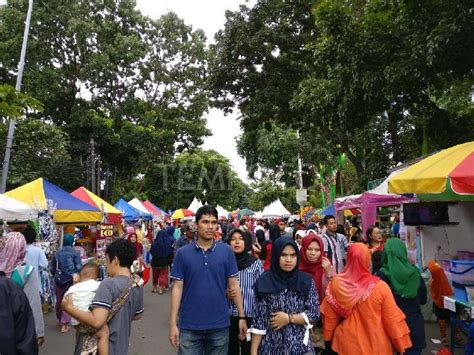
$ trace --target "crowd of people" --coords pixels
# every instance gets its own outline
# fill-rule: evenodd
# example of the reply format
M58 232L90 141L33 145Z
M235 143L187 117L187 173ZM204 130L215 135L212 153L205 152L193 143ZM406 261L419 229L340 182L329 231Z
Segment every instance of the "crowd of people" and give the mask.
M352 238L346 228L337 225L335 216L325 216L321 223L309 223L306 227L300 220L290 228L285 220L263 221L218 221L217 212L213 207L205 206L197 212L195 225L196 233L189 245L178 248L172 266L171 277L174 281L171 298L170 331L170 344L181 354L389 354L396 352L407 354L421 354L426 345L423 316L420 307L427 302L427 290L418 268L409 261L405 243L396 237L385 239L378 226L370 226L364 239L354 233ZM433 276L431 287L432 295L450 295L449 290L439 288L438 276ZM443 343L447 343L445 328L440 327ZM234 255L234 261L229 255L229 249Z
M108 245L106 251L106 278L96 262L83 263L78 252L74 247L74 235L65 234L61 248L48 261L42 250L34 246L36 235L32 228L11 232L1 239L0 250L5 258L0 264L0 295L3 307L9 311L0 313L0 322L11 325L6 332L0 332L0 354L36 354L45 339L38 278L38 270L47 267L54 278L56 293L56 317L63 333L74 327L76 334L75 354L127 354L132 321L140 319L143 313L143 285L147 278L146 268L151 267L152 292L162 294L171 288L169 341L179 354L391 354L395 351L406 354L421 354L426 345L421 305L427 302L427 289L418 269L408 259L405 244L395 237L386 240L377 226L368 227L366 236L362 239L358 225L338 225L333 215L305 224L298 220L290 226L287 220L279 218L271 221L248 218L219 220L215 207L205 205L198 210L194 221L155 224L154 231L144 234L133 228L127 228L125 234ZM447 312L442 305L442 297L453 294L442 268L433 261L428 267L434 277L429 289L435 305L443 342L447 342L446 332Z

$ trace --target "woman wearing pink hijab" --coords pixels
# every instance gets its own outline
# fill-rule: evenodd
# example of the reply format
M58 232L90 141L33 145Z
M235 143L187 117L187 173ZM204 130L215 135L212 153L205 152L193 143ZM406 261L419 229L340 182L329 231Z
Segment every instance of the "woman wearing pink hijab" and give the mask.
M42 345L44 341L44 323L39 292L39 282L37 274L32 265L25 265L26 247L26 241L22 233L16 232L12 232L8 234L7 233L5 245L3 250L5 259L1 271L3 271L7 277L22 287L28 299L31 308L33 312L36 334L39 345Z

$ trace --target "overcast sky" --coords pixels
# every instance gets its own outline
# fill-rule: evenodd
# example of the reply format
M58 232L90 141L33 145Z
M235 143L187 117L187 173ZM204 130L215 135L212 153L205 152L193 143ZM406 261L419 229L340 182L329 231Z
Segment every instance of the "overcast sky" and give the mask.
M137 0L137 7L143 14L153 18L158 18L169 11L173 11L189 25L192 25L193 29L199 28L205 31L209 43L213 42L215 33L220 29L224 27L226 10L237 10L240 4L246 3L249 6L255 3L255 0L250 1L242 0ZM212 136L205 138L204 145L204 149L213 149L217 151L228 158L241 179L248 182L244 159L237 155L235 139L241 134L239 123L237 119L238 114L224 116L220 110L215 109L211 109L206 116L207 120L207 126L212 130Z

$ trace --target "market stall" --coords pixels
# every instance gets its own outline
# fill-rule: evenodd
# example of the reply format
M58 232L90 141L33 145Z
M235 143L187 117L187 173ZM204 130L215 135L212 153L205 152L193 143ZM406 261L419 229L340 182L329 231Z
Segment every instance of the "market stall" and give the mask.
M194 213L196 213L199 208L203 206L203 205L202 201L201 201L195 197L194 197L192 201L188 207L187 210L192 211Z
M267 206L262 210L262 217L265 218L272 218L289 217L291 214L284 206L280 200L279 197L278 199L274 201Z
M143 204L147 209L147 210L155 216L164 218L165 217L169 215L163 210L154 204L150 201L148 200L146 200L142 202Z
M4 195L0 193L0 220L7 221L7 222L26 221L36 219L38 218L38 211L27 204Z
M404 223L411 226L412 232L418 234L421 241L420 250L420 263L426 266L430 260L436 260L441 264L454 289L454 297L445 297L445 307L451 311L451 320L453 324L473 330L474 304L474 246L472 234L474 226L474 142L468 142L441 151L428 157L409 167L401 173L389 179L388 184L389 191L393 193L415 193L422 203L404 205ZM451 348L454 349L454 337L451 335Z
M153 218L153 213L147 209L139 199L136 197L129 201L128 202L131 206L135 208L145 215L151 215Z
M21 201L38 210L48 210L52 205L54 209L53 218L56 223L97 223L101 221L102 217L102 213L99 209L88 204L78 199L59 187L45 179L40 178L5 193L5 196Z
M99 209L104 213L106 218L104 222L108 224L120 224L122 219L122 215L121 211L114 207L110 204L84 187L82 186L70 193L73 196L89 204L90 205Z
M432 259L439 259L455 256L456 252L468 249L473 250L472 232L474 228L474 142L468 142L443 150L424 159L412 165L399 174L388 179L388 192L401 194L408 193L415 193L421 203L417 205L405 205L405 209L413 209L408 217L420 220L418 231L422 239L422 262L424 266Z
M221 219L227 219L229 216L229 211L228 211L219 205L216 206L216 207L218 214L218 218Z
M141 219L147 220L151 220L152 219L152 215L148 212L144 212L134 207L121 198L114 206L116 208L121 211L124 220L127 221L135 221Z
M383 207L400 205L404 203L415 202L418 200L411 194L406 196L394 194L387 191L387 184L388 178L373 190L367 191L361 194L348 196L346 197L336 199L335 203L335 207L337 211L360 209L362 221L362 228L364 236L368 227L375 224L377 216L377 211L378 207Z

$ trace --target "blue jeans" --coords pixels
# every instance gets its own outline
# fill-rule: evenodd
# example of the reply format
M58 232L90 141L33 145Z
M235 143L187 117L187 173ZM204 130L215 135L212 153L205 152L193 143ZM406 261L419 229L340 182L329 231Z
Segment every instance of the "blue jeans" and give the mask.
M225 328L205 330L190 330L180 329L178 355L227 355L229 338L229 329Z

